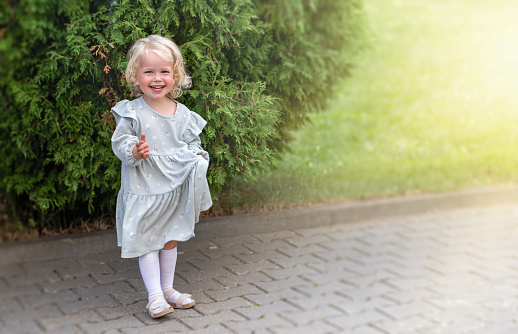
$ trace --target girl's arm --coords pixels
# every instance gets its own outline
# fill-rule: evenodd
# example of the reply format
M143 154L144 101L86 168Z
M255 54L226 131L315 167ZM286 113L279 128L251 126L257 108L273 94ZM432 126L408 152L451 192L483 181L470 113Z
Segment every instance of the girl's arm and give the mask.
M137 142L135 146L132 151L133 156L137 159L145 159L149 157L149 146L147 142L146 143L145 135L143 132L141 135L141 141Z
M121 118L118 123L111 140L113 151L118 158L129 167L134 167L138 166L142 163L142 159L149 157L149 147L145 141L145 136L140 140L135 134L133 129L132 120L129 118ZM141 152L136 144L140 142ZM145 157L140 153L148 155ZM135 148L137 150L135 155L134 152ZM147 152L144 150L147 149Z

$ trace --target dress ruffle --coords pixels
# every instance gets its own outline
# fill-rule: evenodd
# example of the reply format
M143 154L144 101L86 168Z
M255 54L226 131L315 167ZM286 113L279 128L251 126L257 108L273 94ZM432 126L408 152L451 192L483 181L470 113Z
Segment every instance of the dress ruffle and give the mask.
M191 121L187 123L183 137L186 143L187 142L191 142L197 139L206 125L207 123L201 116L194 112L191 112L189 116L190 120Z

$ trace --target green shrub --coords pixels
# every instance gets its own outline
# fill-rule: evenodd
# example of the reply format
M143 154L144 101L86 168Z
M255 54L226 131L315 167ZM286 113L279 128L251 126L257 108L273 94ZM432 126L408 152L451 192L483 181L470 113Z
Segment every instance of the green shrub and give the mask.
M3 107L0 117L0 191L14 210L39 215L40 223L60 224L66 215L100 214L112 211L119 186L120 163L111 151L110 138L115 124L109 110L118 100L132 99L123 74L126 64L125 54L134 41L151 33L170 36L180 46L188 71L193 75L193 88L178 99L209 122L201 137L204 148L212 155L208 178L213 191L232 186L236 174L248 181L254 179L260 169L271 165L278 150L286 145L289 130L302 126L309 112L320 109L332 92L333 85L345 76L349 67L347 53L358 39L358 1L309 0L261 1L257 0L101 1L20 0L0 3L0 91Z

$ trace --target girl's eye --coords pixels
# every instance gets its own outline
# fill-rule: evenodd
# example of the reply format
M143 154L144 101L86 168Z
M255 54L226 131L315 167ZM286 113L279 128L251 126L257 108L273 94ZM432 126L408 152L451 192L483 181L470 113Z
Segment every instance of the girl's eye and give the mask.
M162 71L162 73L169 73L169 71Z
M143 73L148 74L152 73L152 71L146 71Z

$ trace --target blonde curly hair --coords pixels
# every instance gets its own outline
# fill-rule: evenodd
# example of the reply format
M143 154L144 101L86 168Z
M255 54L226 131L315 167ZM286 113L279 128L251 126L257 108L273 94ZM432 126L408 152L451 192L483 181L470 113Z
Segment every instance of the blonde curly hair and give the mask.
M129 59L126 69L125 77L127 81L130 85L133 93L137 98L143 95L139 86L135 85L140 57L151 51L156 53L166 61L171 63L175 80L173 88L167 95L168 98L175 99L182 95L183 90L191 87L191 77L186 73L182 56L178 47L172 40L166 37L158 35L151 35L145 38L140 39L133 44L127 55Z

